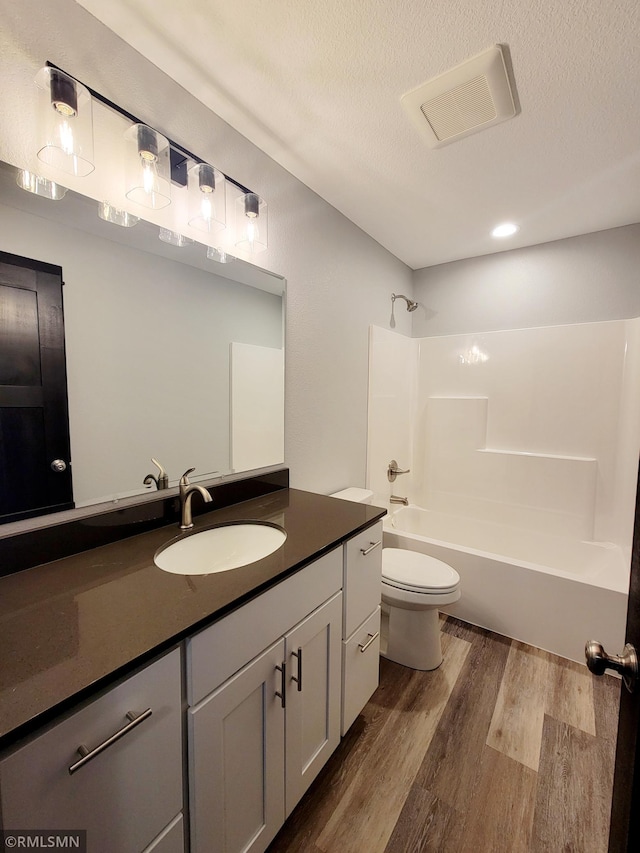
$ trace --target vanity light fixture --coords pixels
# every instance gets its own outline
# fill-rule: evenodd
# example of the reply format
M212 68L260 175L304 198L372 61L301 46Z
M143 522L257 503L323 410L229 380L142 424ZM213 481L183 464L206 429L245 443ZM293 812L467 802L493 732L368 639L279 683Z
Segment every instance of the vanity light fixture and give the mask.
M210 233L215 233L226 227L226 204L225 181L224 175L208 163L197 163L188 170L188 185L189 225L199 230Z
M61 70L51 67L45 67L38 72L35 81L41 91L40 102L40 142L37 157L49 166L79 177L85 176L94 171L93 148L92 98L87 88Z
M164 242L180 248L193 244L194 240L172 230L164 228L159 228L159 239Z
M216 262L224 264L233 262L236 258L221 248L207 247L207 258Z
M134 216L124 209L116 208L107 201L99 203L98 212L99 217L105 221L123 227L134 227L139 221L139 217Z
M79 176L93 171L93 144L92 103L100 103L132 123L125 134L127 152L126 157L125 195L134 203L154 209L161 209L171 203L171 182L180 188L188 185L188 225L212 234L226 227L226 186L230 183L240 191L237 207L235 243L238 247L252 253L267 249L267 203L241 183L219 171L188 150L142 122L134 115L48 61L35 80L47 97L47 121L56 127L47 137L54 141L45 142L37 155L50 166L63 169ZM48 179L36 177L17 181L21 187L51 198L60 198L66 190ZM107 221L129 227L139 218L104 203L99 215ZM224 264L234 258L218 248L211 248L209 257Z
M138 122L125 132L126 149L126 196L133 202L152 209L162 209L171 203L171 172L168 140L154 129Z
M53 200L60 200L65 196L67 189L61 185L28 170L18 170L16 181L17 185L24 190L39 196Z
M508 223L503 223L495 227L491 232L491 236L495 238L504 238L512 236L520 229L516 224L507 222Z
M267 214L267 204L261 197L254 193L248 192L236 200L236 225L237 231L236 246L245 251L256 253L267 249L268 245L267 238L268 223Z

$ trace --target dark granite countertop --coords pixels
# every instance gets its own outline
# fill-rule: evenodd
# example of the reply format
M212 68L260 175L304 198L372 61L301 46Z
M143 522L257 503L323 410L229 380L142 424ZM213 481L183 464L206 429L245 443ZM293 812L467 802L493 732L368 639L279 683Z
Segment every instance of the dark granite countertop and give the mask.
M286 489L199 516L193 532L229 521L258 520L280 524L287 532L287 540L279 550L262 560L236 570L205 576L179 576L162 571L152 562L156 550L181 534L175 524L0 578L0 746L6 746L179 641L243 603L380 519L386 510L292 489Z

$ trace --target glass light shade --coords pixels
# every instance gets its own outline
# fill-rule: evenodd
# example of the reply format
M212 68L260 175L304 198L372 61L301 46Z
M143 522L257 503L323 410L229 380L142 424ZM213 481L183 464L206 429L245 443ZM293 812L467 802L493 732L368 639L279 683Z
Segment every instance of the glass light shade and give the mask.
M215 261L219 263L230 263L236 260L235 256L231 255L222 249L221 248L207 247L207 258L211 260Z
M16 182L18 186L24 190L45 198L55 200L59 200L63 198L67 192L66 188L48 179L27 170L19 170L17 175Z
M266 250L268 246L268 230L267 205L265 201L255 193L247 193L236 200L236 246L244 251L255 253Z
M99 204L98 211L99 217L105 221L123 227L134 227L139 221L139 217L134 216L124 209L117 208L105 201Z
M137 204L154 209L164 208L171 203L170 183L171 179L170 162L170 148L168 140L152 128L142 124L135 124L125 132L126 154L126 197Z
M181 248L194 243L193 239L184 236L169 229L163 228L159 228L159 239L162 241Z
M83 85L58 69L45 67L37 73L35 80L41 92L39 109L40 115L39 138L37 157L51 167L79 177L85 176L94 171L94 151L91 95Z
M188 185L189 225L199 230L209 233L216 233L226 227L226 182L223 174L209 164L200 163L191 167L188 172Z

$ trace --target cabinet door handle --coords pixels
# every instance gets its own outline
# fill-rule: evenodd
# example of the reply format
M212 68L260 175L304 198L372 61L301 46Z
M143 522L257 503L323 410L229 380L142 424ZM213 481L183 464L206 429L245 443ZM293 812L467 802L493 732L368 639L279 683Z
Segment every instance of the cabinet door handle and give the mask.
M368 633L368 637L369 637L368 641L364 644L358 644L361 653L365 652L379 636L379 631L374 634Z
M360 549L363 556L366 556L377 547L381 545L382 544L382 540L380 540L376 542L371 542L369 547L365 549L363 548Z
M302 692L302 647L298 647L297 652L293 651L291 655L297 658L297 676L292 676L291 680L297 683L297 688L298 692Z
M69 775L72 775L89 762L145 720L152 715L152 709L148 708L137 716L133 712L129 711L126 715L130 723L128 723L96 747L90 750L83 744L78 747L77 751L82 757L68 768Z
M276 665L275 669L281 673L281 687L280 691L275 691L275 696L281 699L281 705L283 709L286 708L286 661L283 661L281 666Z

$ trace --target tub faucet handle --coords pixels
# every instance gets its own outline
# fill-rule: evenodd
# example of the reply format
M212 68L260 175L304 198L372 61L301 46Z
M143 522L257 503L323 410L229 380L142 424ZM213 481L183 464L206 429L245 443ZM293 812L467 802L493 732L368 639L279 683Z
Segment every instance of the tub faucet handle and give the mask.
M389 482L394 482L398 474L403 474L410 473L410 469L400 469L396 460L392 459L388 466L387 473L387 477Z

